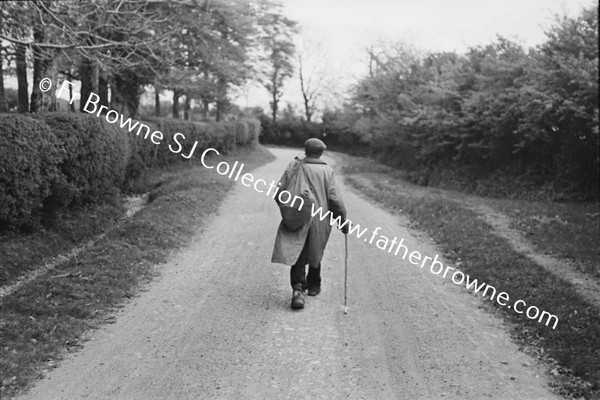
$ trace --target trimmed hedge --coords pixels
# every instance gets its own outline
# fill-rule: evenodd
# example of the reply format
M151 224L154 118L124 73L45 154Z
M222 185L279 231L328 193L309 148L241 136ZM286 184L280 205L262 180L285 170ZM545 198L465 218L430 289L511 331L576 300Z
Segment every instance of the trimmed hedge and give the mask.
M213 147L225 155L240 146L256 146L260 130L260 122L251 120L214 123L196 123L162 118L142 122L151 132L160 131L164 138L158 145L151 142L150 137L143 139L147 129L129 131L119 126L119 122L110 125L104 118L86 114L66 113L41 113L28 115L0 114L0 215L0 229L11 228L21 228L38 224L42 213L81 204L99 202L123 189L147 168L166 166L188 160L180 155L189 154L195 142L198 141L194 154L195 159L205 148ZM178 137L183 148L178 155L168 148L179 148L173 137L177 133L182 133L186 138Z
M70 113L44 113L40 114L32 114L33 118L39 119L48 125L58 140L58 146L62 157L58 165L61 174L60 179L55 185L50 196L45 202L47 207L56 208L77 204L93 202L98 199L114 193L124 181L126 168L130 155L130 142L118 127L108 123L103 118L91 118L87 115Z
M194 156L198 150L211 147L226 155L237 148L237 146L256 146L261 127L259 121L252 120L234 121L228 121L216 123L212 122L193 122L163 118L148 118L147 121L153 124L163 133L164 143L158 145L152 161L152 165L161 166L175 163L179 161L185 161L184 157L173 157L174 153L169 150L169 145L176 149L179 147L172 137L177 133L182 133L186 139L179 136L178 140L183 147L180 153L186 155L190 153L196 141L198 142Z
M0 227L33 225L38 218L37 213L42 207L44 201L50 194L51 185L61 179L57 165L62 157L57 138L49 127L42 122L26 116L18 115L0 115L0 126L2 130L0 136Z

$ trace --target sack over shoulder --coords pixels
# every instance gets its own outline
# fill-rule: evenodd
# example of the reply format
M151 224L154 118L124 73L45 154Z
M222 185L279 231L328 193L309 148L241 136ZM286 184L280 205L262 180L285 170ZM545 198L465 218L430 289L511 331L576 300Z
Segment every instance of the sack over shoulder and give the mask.
M311 220L313 204L315 204L315 198L311 187L305 173L303 164L300 160L296 166L297 170L293 173L285 190L290 193L290 200L286 203L278 202L284 226L288 230L292 232L299 230L307 223ZM302 202L298 199L296 197L302 198Z

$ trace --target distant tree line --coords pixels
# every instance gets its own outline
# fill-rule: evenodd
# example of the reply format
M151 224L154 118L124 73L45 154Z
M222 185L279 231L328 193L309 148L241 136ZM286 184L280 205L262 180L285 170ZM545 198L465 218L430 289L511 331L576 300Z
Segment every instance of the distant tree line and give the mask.
M306 135L329 135L336 142L344 142L347 149L368 148L370 154L389 164L415 173L415 180L424 184L441 171L454 169L469 179L489 175L518 177L570 197L598 198L599 181L598 74L598 17L596 8L586 8L576 17L559 16L547 34L547 40L536 48L527 50L502 36L489 45L472 48L465 54L447 53L423 54L404 44L388 43L368 49L369 73L353 87L351 101L341 109L324 112L323 123L304 131ZM290 141L292 129L287 125L276 129L263 119L267 142ZM303 135L296 133L297 145Z
M55 90L62 79L81 82L81 108L91 92L98 94L103 104L128 116L137 116L142 92L149 84L155 88L155 115L162 115L159 93L168 89L173 95L171 114L177 119L183 110L183 119L189 119L192 100L199 104L203 115L207 117L210 107L219 121L230 111L230 93L251 78L261 82L273 97L272 107L276 115L283 80L289 75L289 62L294 52L292 37L296 30L296 23L282 14L280 4L270 0L111 0L76 2L67 0L33 1L6 1L0 5L0 112L6 112L13 97L4 88L5 75L17 76L17 108L20 113L57 110ZM45 93L38 88L43 78L50 78L54 83L53 90ZM28 83L28 70L33 70L33 81ZM180 99L184 100L180 111Z

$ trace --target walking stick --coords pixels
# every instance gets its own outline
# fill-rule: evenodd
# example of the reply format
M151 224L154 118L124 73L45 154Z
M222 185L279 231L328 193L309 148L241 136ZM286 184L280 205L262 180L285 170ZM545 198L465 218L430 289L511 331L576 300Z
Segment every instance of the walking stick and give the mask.
M347 314L348 310L347 303L347 283L348 263L348 245L347 236L346 234L344 235L345 239L345 261L344 282L344 314Z

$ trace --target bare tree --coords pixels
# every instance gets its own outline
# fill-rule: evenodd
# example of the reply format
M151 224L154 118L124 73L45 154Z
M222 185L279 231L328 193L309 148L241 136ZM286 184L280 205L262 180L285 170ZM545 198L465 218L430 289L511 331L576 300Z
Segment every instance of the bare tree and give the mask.
M317 109L317 101L327 92L332 90L333 85L325 70L314 63L308 63L302 53L298 56L299 74L300 86L303 99L305 117L307 122L311 122L315 112Z
M0 112L8 112L8 106L5 92L4 81L4 51L5 51L4 47L0 45ZM0 11L0 26L2 26L3 20L3 13L4 12Z
M282 90L284 81L293 74L294 67L292 61L295 50L295 45L293 41L293 36L297 31L297 23L283 15L279 4L264 0L261 4L263 9L259 18L259 25L261 29L260 41L263 47L264 55L263 64L267 71L262 77L261 82L268 91L271 97L270 105L271 109L272 121L276 123L279 106L279 102L283 94Z
M34 73L30 110L35 111L53 108L54 90L43 93L38 86L42 78L57 76L58 64L65 59L72 63L82 62L82 92L86 93L98 88L98 67L112 72L125 69L155 71L162 65L162 60L157 51L167 35L166 25L169 21L169 14L161 11L171 6L167 2L146 0L128 1L107 0L100 2L41 1L37 0L29 2L4 2L1 7L7 21L0 30L0 38L9 41L17 49L17 56L22 58L27 48L32 50ZM124 92L125 97L130 93Z
M0 112L7 112L8 110L8 106L5 93L4 80L4 75L3 58L1 50L0 52Z

